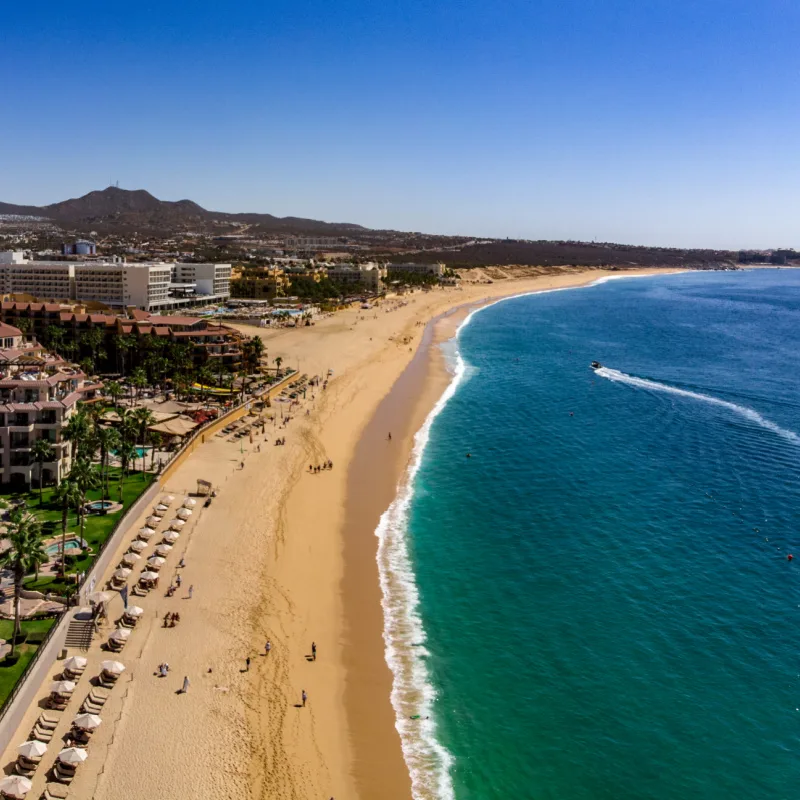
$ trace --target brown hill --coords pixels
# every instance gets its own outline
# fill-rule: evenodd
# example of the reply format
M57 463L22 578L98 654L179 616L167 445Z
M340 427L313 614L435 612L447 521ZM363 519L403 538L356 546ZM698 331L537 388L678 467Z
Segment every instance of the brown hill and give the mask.
M343 235L364 229L360 226L347 223L331 223L294 217L279 218L269 214L246 213L238 214L210 211L189 200L161 201L145 190L128 190L112 187L100 191L94 191L80 197L40 207L0 203L0 214L12 214L46 217L63 226L82 231L94 230L105 233L129 233L135 231L145 233L166 235L189 230L208 232L229 231L235 223L247 224L264 233L302 233L328 235Z

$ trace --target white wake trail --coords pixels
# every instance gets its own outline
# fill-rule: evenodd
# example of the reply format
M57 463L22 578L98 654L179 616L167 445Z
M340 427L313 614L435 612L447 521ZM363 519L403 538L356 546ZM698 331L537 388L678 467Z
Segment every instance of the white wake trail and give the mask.
M615 382L624 383L639 388L662 392L700 401L724 408L766 429L795 444L800 444L800 436L793 431L786 429L767 419L753 409L708 395L678 388L651 380L635 377L607 367L601 367L595 370L595 374Z

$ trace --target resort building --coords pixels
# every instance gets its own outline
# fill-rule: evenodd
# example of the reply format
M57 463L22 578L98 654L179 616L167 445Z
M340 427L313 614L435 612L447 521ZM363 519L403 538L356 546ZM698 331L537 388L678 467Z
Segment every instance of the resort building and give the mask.
M290 284L290 279L281 268L270 267L244 268L231 283L231 295L236 298L263 300L284 295Z
M405 273L428 274L441 279L445 271L445 264L441 263L422 264L412 263L390 263L386 266L390 277L398 273Z
M383 288L383 281L386 277L387 273L385 268L374 262L369 262L364 264L339 264L328 267L327 272L329 279L340 285L358 287L371 292L380 292Z
M26 294L41 300L54 300L101 303L112 308L135 307L150 311L161 309L170 310L199 304L224 303L230 296L231 264L202 264L125 262L120 260L102 261L49 261L25 260L21 251L8 251L0 254L0 291L4 294Z
M69 471L71 464L71 444L63 438L63 428L76 409L79 401L93 398L103 385L89 382L83 372L47 351L36 343L25 342L22 331L12 326L0 322L0 457L0 483L23 488L39 481L39 466L32 453L33 444L39 439L46 439L52 446L52 457L41 465L43 483L58 483Z

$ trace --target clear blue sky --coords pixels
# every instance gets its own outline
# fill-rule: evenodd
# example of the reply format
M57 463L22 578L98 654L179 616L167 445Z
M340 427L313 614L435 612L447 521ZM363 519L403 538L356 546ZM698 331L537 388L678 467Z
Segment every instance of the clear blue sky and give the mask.
M44 205L119 181L123 188L144 188L163 199L190 198L209 208L228 211L257 211L428 232L535 238L576 238L663 245L739 247L800 246L800 3L794 0L414 0L238 1L111 0L4 4L0 22L0 96L2 102L0 200Z

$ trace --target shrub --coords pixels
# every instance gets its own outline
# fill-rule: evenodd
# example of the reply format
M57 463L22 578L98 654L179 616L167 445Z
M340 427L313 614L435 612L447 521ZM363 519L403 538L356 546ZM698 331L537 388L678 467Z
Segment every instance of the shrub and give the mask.
M40 645L44 641L48 634L48 631L34 631L29 633L27 637L27 644L33 644Z

